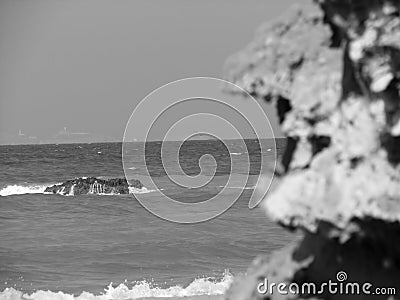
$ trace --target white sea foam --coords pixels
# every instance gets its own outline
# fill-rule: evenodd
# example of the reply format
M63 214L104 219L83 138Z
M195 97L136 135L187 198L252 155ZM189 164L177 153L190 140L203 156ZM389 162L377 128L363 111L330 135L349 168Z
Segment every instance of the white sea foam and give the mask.
M209 278L198 278L191 282L186 288L178 285L166 288L162 288L146 281L136 282L132 287L128 287L126 283L122 283L115 287L111 284L105 289L104 293L97 295L87 292L83 292L78 296L66 293L60 291L58 292L39 290L31 294L26 294L13 288L6 288L4 291L0 292L0 299L17 300L24 300L28 299L37 300L105 300L114 299L119 300L145 298L154 297L152 298L168 297L166 298L177 297L199 296L206 295L223 295L233 281L233 276L228 272L225 273L222 279L217 281Z
M234 155L241 155L243 154L239 152L235 153L237 152L233 152L229 154Z
M75 184L73 184L69 192L68 196L73 196L74 194L74 192Z
M147 187L142 187L141 189L133 187L128 187L129 191L129 194L145 194L150 193L155 191L157 190L152 190L145 188ZM90 193L88 194L93 194L103 196L107 196L120 195L122 194L114 193L104 193L101 192L97 193Z
M227 186L227 188L232 189L240 189L249 190L257 188L254 186L247 186L243 187L235 186ZM221 188L223 188L226 186L221 185L217 187Z
M147 187L137 188L133 187L129 187L129 193L132 194L144 194L153 192L156 190L152 190L145 188Z
M25 194L33 194L44 193L45 189L46 189L47 185L20 185L16 184L14 185L9 185L5 187L0 190L0 196L18 195Z

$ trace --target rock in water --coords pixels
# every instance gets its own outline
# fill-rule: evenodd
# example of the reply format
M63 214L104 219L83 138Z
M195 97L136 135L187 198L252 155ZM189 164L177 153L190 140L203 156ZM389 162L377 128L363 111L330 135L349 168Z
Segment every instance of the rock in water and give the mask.
M105 179L101 179L93 177L83 178L84 177L66 181L61 184L54 185L45 189L45 193L49 193L65 195L97 194L129 194L129 188L141 189L144 187L139 180L132 180L130 186L125 178Z
M268 195L263 204L270 217L287 228L301 230L304 234L303 239L269 258L256 260L245 278L237 279L227 294L227 299L301 299L305 298L332 299L399 299L400 285L400 58L400 0L317 0L295 8L274 23L264 26L253 43L245 50L228 60L226 77L256 97L275 103L283 130L289 141L281 168L284 176ZM329 281L347 283L372 283L371 294L376 287L396 288L397 295L355 294L343 292L332 293L326 289L317 294L311 291L283 294L276 291L260 295L256 286L265 279L272 283L296 284L313 283L318 287ZM347 280L338 276L339 272L347 273Z

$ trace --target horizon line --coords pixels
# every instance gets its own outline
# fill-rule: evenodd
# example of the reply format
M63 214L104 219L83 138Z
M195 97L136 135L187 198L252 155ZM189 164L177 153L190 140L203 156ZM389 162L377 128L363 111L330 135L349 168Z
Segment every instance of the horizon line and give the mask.
M66 141L64 142L56 143L52 142L34 143L4 143L4 144L0 142L0 146L15 146L36 145L54 145L77 144L98 144L121 143L143 143L144 141L94 141L90 142L72 141L70 142ZM148 143L155 142L183 142L183 140L151 140L147 141L144 142ZM283 136L280 137L261 138L257 140L287 139L287 137ZM191 141L205 141L220 140L220 139L194 139ZM233 139L227 138L229 139L221 139L223 141L229 141L240 140L242 139ZM245 138L242 140L256 140L258 139L256 138Z

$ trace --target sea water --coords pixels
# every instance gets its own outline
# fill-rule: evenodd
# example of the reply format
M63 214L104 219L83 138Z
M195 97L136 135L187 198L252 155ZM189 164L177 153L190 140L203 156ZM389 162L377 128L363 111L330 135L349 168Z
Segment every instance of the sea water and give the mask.
M248 209L248 200L254 186L250 182L237 202L226 212L213 220L196 224L178 224L163 220L151 214L135 199L135 195L84 195L68 196L43 194L45 187L78 177L94 176L104 178L124 177L121 143L98 144L22 145L0 147L0 299L7 299L97 299L133 299L147 297L172 297L222 295L235 277L244 274L252 260L258 255L268 255L296 238L269 220L262 208ZM182 202L202 202L221 189L232 171L229 158L231 154L238 158L243 157L243 169L248 164L245 155L250 158L250 178L257 177L261 155L265 155L267 163L273 164L275 154L281 155L283 145L279 141L276 154L273 141L265 141L267 151L262 154L256 141L246 141L247 147L236 141L228 141L235 150L230 154L220 141L186 141L178 155L182 168L189 176L200 173L199 159L202 154L211 154L217 163L214 181L211 185L200 189L190 189L178 186L168 179L160 158L161 142L146 143L147 166L140 164L141 158L136 156L135 143L128 150L130 156L128 170L130 176L141 179L146 187L147 169L161 191ZM149 189L143 191L150 201L162 201ZM247 176L238 167L237 176Z

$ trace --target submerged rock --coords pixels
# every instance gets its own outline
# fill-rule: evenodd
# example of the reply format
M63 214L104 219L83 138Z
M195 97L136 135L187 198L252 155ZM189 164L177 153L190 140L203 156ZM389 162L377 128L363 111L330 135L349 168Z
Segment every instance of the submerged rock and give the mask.
M44 193L49 193L65 195L71 195L94 194L129 194L132 188L136 189L140 189L145 188L139 180L130 180L131 185L130 186L125 178L105 179L101 179L93 177L88 177L86 178L82 177L71 180L69 180L61 184L54 185L46 188Z
M295 8L275 22L264 27L250 46L228 62L228 79L245 89L255 97L274 103L277 108L282 129L289 142L281 164L282 178L263 203L268 215L278 223L291 230L302 230L304 239L267 259L258 259L249 270L247 276L236 281L227 295L227 299L302 299L306 298L331 299L399 299L400 285L400 40L400 2L396 0L317 0ZM344 282L369 283L374 287L396 288L397 294L378 294L320 293L305 292L283 294L278 292L263 294L257 293L257 284L266 278L275 283L313 283L318 286L329 281L341 282L336 275L344 271L349 278Z

